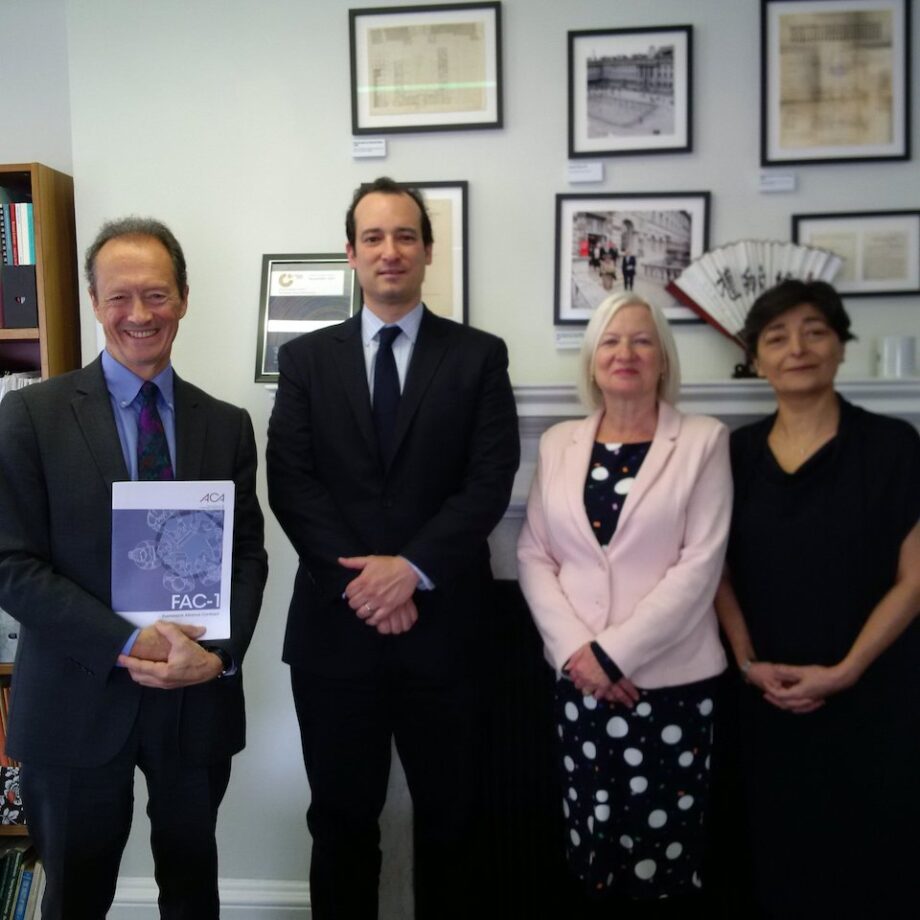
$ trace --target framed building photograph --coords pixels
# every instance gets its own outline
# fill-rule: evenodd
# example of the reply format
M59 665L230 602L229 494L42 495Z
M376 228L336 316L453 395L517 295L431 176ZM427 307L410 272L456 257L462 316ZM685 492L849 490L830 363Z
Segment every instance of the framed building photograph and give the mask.
M568 133L570 158L659 153L686 152L692 150L692 25L632 29L615 29L568 32Z
M487 2L359 9L349 9L352 121L354 135L494 128L502 127L501 44L501 3Z
M586 324L596 307L609 295L631 290L661 308L671 322L701 322L693 311L682 305L667 292L666 287L692 261L708 249L709 192L637 193L616 194L561 194L556 196L556 263L554 320L557 325Z
M842 267L834 282L835 287L842 296L864 296L920 294L920 210L891 210L867 212L792 214L792 236L794 241L831 251L843 259Z
M255 382L275 382L278 378L278 349L286 342L302 334L343 321L353 315L360 307L359 290L354 272L344 254L263 254Z
M910 0L761 0L761 164L767 165L910 159Z

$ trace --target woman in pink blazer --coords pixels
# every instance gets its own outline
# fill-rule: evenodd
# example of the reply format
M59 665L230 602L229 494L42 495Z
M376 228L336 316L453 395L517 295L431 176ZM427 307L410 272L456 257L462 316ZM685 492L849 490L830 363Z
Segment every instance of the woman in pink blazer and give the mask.
M699 895L703 823L708 791L716 678L727 666L712 605L723 562L732 508L727 429L713 418L681 415L673 406L680 384L679 360L669 327L661 312L631 292L604 300L588 324L581 354L580 393L594 412L585 419L559 423L544 434L518 551L519 581L556 673L556 712L560 742L569 865L602 916L629 916L631 901L644 917L666 908L680 916Z

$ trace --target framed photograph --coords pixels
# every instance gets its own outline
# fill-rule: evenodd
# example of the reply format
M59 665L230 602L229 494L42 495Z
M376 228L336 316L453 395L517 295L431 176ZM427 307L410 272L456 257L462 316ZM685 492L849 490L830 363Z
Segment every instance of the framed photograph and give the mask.
M834 282L835 287L841 295L852 296L920 294L920 210L892 210L869 212L792 214L792 236L794 241L828 250L842 257L843 265Z
M570 158L659 153L686 152L692 149L691 105L692 101L692 25L633 29L616 29L568 32L568 77L569 83L568 130Z
M428 309L440 316L464 323L468 323L468 258L467 235L468 217L467 212L468 182L462 181L410 182L396 183L401 186L419 191L424 198L431 222L433 239L432 262L426 268L422 291L422 299ZM357 305L363 302L359 283Z
M486 2L358 9L349 10L352 118L352 130L354 135L447 130L502 128L501 44L501 11L499 2Z
M255 382L275 382L278 378L278 351L282 344L300 335L347 319L360 308L359 290L354 273L344 253L331 254L267 254L262 256L262 271Z
M693 311L679 304L666 290L667 284L676 278L689 263L707 250L710 192L642 193L561 195L556 195L556 264L554 320L557 325L586 324L597 306L609 295L633 289L646 300L662 308L671 322L701 322Z
M434 240L432 263L426 269L422 292L423 301L428 308L438 315L464 323L468 323L468 248L467 244L468 208L468 183L464 181L452 182L429 182L405 183L423 192L431 221Z
M910 0L761 0L761 161L763 165L910 159Z

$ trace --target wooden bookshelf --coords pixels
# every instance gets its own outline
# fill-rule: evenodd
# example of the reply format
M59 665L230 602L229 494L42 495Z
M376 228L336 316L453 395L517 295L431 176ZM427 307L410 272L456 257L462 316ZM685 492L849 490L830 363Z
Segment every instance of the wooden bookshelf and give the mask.
M80 367L80 330L78 308L78 283L72 177L38 163L0 165L0 185L32 201L33 209L36 262L36 283L38 327L31 329L0 329L0 371L39 371L44 379Z

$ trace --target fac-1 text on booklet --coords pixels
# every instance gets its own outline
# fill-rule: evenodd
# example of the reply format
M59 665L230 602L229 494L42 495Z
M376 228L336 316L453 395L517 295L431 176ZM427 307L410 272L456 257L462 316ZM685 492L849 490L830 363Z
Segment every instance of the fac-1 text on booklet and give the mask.
M206 626L205 640L230 638L230 600L235 484L231 481L128 481L113 483L112 516L112 608L135 626L146 626L160 620Z

